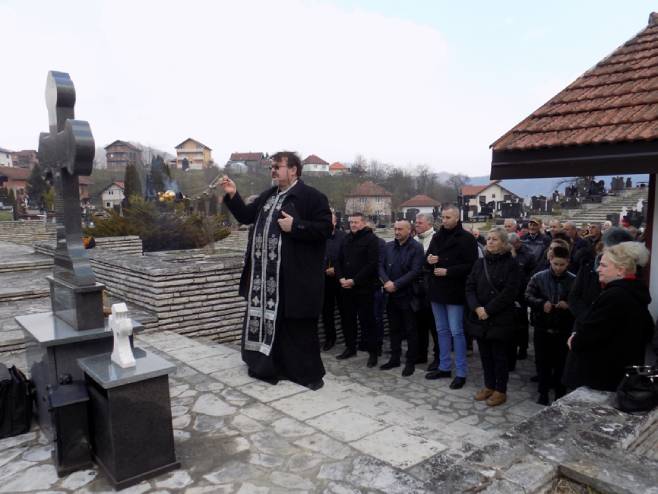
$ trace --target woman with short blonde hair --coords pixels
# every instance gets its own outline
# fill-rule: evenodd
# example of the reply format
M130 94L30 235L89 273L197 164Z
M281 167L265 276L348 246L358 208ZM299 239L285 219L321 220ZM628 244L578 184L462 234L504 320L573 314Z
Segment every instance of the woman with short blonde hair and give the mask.
M585 385L598 390L614 391L623 377L627 366L644 364L645 350L653 332L654 322L648 310L648 305L651 299L647 286L637 275L637 268L646 265L649 259L649 253L645 246L637 242L627 241L604 249L597 271L603 289L592 305L576 323L574 332L567 342L570 349L568 370L565 368L564 383L570 389Z

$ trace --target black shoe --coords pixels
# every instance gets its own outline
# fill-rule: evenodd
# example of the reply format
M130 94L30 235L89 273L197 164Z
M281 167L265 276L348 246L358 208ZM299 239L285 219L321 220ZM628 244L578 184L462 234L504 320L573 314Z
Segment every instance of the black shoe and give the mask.
M407 377L412 375L415 371L415 366L412 364L406 364L401 374L403 377Z
M537 383L539 381L539 377L536 375L530 378L530 382Z
M376 352L374 352L369 354L369 357L366 365L369 368L375 367L377 364L378 359L377 356Z
M457 376L453 380L449 386L450 389L460 389L464 386L466 382L466 378Z
M304 386L309 389L314 391L318 390L324 386L324 382L322 378L318 380L310 383Z
M449 371L436 370L428 373L425 376L426 379L433 380L443 378L450 378L452 374L451 375L451 371Z
M335 346L336 340L335 338L330 338L326 339L322 348L322 351L326 351L325 352L330 350Z
M429 372L438 370L438 367L439 363L438 359L435 359L429 364L426 370Z
M423 364L428 362L428 360L426 356L424 357L418 357L415 362L415 364Z
M380 369L383 370L388 370L399 367L401 365L399 361L398 362L392 361L390 361L380 366Z
M528 350L521 349L520 351L519 349L517 356L517 360L524 360L528 358L527 351Z
M549 404L549 398L547 393L540 393L539 397L536 403L540 405L548 406Z
M357 351L346 348L342 353L337 356L336 355L336 359L341 360L350 358L356 356Z

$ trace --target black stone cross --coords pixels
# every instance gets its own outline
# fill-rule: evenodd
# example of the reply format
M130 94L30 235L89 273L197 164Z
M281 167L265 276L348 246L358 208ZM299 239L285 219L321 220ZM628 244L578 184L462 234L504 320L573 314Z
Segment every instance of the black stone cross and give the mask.
M102 285L97 283L82 241L81 214L79 191L79 175L91 175L95 150L95 143L88 122L74 119L75 89L71 79L67 73L52 71L48 74L46 89L46 101L49 117L50 132L40 134L38 160L55 186L55 207L57 227L57 245L55 253L54 276L50 278L53 309L56 315L78 329L91 329L102 324Z

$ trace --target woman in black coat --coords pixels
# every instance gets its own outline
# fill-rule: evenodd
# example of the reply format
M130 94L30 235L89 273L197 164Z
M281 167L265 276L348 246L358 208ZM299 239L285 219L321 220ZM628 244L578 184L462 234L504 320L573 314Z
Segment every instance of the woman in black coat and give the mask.
M626 366L644 364L646 345L651 339L654 323L647 307L651 299L648 288L636 275L637 266L645 266L649 258L648 250L639 242L623 242L612 247L605 249L597 270L603 290L586 312L577 319L574 332L567 342L570 350L565 367L563 382L567 388L574 389L580 386L587 386L598 390L614 391L622 380Z
M521 280L521 273L517 262L512 256L506 230L501 227L496 227L488 233L485 256L477 260L466 282L466 299L469 311L466 315L467 331L472 331L477 338L483 369L485 385L475 396L476 401L486 401L487 405L492 406L503 404L506 400L508 373L508 355L509 347L515 333L515 302Z

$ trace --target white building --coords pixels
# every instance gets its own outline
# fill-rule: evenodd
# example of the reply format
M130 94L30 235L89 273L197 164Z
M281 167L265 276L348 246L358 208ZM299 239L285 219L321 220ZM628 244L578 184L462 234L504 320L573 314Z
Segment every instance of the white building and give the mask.
M115 181L102 191L101 195L103 207L108 209L112 209L120 206L125 197L124 192L124 182L120 181Z
M2 148L0 148L0 166L4 166L11 167L13 166L12 159L12 151Z
M303 172L319 173L329 173L329 163L319 157L315 155L310 155L302 161L303 168Z
M423 213L433 215L436 208L440 208L440 203L426 195L417 195L400 204L400 208L404 216L406 217L408 211L413 210L414 215L416 214Z
M490 203L494 202L494 207L493 211L500 211L502 202L519 202L523 199L501 185L499 179L486 185L480 185L474 186L468 185L461 187L461 193L463 200L463 204L467 205L471 214L478 214L482 212L482 208Z

